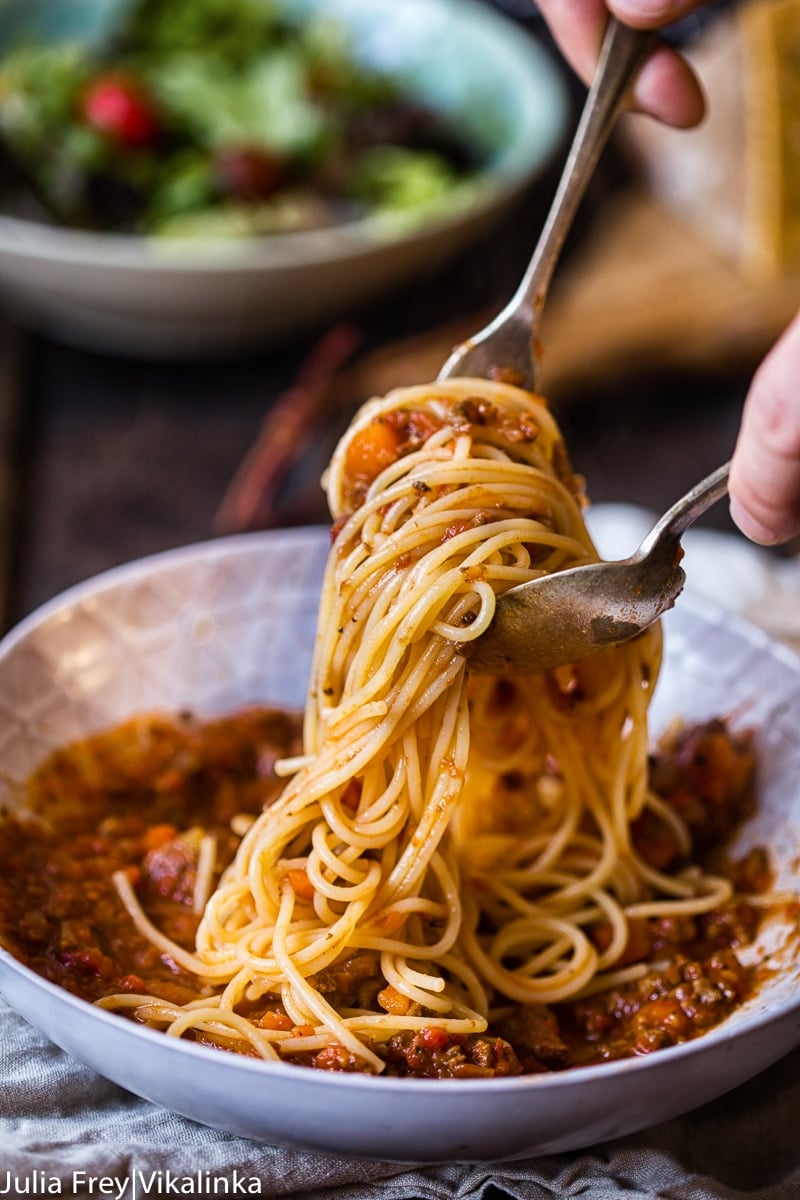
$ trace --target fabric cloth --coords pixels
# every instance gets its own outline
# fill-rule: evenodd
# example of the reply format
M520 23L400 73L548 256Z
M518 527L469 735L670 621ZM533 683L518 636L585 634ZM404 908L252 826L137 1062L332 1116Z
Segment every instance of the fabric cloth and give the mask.
M524 1200L579 1197L583 1200L784 1200L800 1196L800 1050L714 1103L653 1129L588 1150L511 1163L427 1165L418 1167L386 1162L342 1160L270 1147L203 1127L127 1093L71 1059L0 1001L0 1200L3 1195L117 1196L117 1200L141 1200L143 1195L168 1195L199 1172L205 1189L194 1193L213 1195L215 1184L237 1181L252 1194L308 1200L497 1200L505 1195ZM692 581L706 580L705 592L769 626L781 598L787 599L780 634L800 647L800 565L781 563L736 538L700 533L686 538L687 570ZM611 558L631 552L650 523L646 513L618 508L593 512L592 523L602 551ZM96 1178L111 1180L102 1193Z
M273 1148L206 1128L131 1095L72 1060L3 1004L0 1010L0 1193L11 1184L10 1198L32 1181L58 1179L62 1196L91 1196L87 1176L106 1176L121 1182L137 1177L137 1200L153 1172L161 1172L149 1195L168 1195L166 1171L179 1180L201 1172L211 1180L259 1179L261 1196L319 1200L488 1200L499 1191L518 1200L553 1200L557 1197L578 1197L585 1200L783 1200L800 1196L800 1051L793 1053L749 1083L697 1111L656 1128L585 1151L511 1163L410 1167L394 1163L341 1160ZM132 1200L129 1184L122 1200Z

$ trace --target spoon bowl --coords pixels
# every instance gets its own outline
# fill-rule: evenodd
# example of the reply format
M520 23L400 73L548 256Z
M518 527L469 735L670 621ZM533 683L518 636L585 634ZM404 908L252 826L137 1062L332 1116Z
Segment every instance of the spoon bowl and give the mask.
M702 480L666 512L630 558L615 562L598 562L561 571L512 588L498 598L495 614L487 631L462 649L473 672L494 674L526 674L573 662L637 636L673 605L684 585L685 575L679 564L682 554L680 537L692 523L727 492L729 462Z

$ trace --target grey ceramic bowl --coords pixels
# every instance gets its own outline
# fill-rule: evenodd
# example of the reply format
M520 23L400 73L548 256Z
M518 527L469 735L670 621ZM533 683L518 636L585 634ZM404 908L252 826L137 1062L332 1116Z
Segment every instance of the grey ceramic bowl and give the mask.
M776 920L766 929L757 949L775 969L752 1001L701 1039L645 1057L545 1076L476 1081L387 1079L334 1074L281 1064L268 1064L166 1038L85 1003L44 981L0 949L0 986L10 1004L66 1051L129 1090L206 1124L272 1143L344 1155L422 1161L507 1159L576 1148L653 1125L712 1099L757 1073L800 1042L800 967L796 930ZM320 576L328 544L327 530L307 530L251 535L176 551L118 569L74 589L25 620L0 646L0 804L18 804L21 783L50 749L147 709L193 708L205 713L222 713L248 701L273 701L299 707L304 699ZM760 813L747 829L742 843L769 843L778 869L778 887L795 887L800 830L800 660L759 632L685 596L667 619L667 657L653 712L656 730L677 714L691 720L735 711L758 730L762 761Z
M410 91L472 132L487 153L487 165L468 190L454 194L450 209L408 228L377 216L327 229L255 238L172 241L71 231L0 216L0 290L17 311L59 336L103 349L146 354L202 354L269 342L338 316L377 294L433 269L502 215L512 198L544 168L563 134L567 113L565 90L557 68L545 52L510 21L476 0L279 0L291 11L312 12L322 9L349 27L358 59L406 80ZM112 24L118 0L7 0L0 8L0 49L27 33L39 39L90 39Z

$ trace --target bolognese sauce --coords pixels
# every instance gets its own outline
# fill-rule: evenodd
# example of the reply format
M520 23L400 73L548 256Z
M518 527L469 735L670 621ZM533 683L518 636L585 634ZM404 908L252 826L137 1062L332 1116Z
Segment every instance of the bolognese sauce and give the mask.
M25 810L0 822L0 938L11 952L40 975L88 1001L129 990L183 1005L204 995L202 984L136 930L111 881L115 872L124 871L150 919L174 941L190 949L199 919L198 877L202 839L213 836L216 848L213 888L250 820L280 794L275 761L300 752L300 718L273 709L251 709L217 720L144 716L53 753L30 779ZM622 963L649 963L642 978L611 990L548 1006L502 1004L484 1034L454 1035L433 1026L400 1033L375 1046L389 1074L437 1078L483 1077L540 1073L651 1052L695 1037L717 1024L751 993L756 983L754 968L743 964L737 952L755 939L763 909L745 897L767 891L772 880L766 853L756 848L740 861L730 861L725 846L754 808L754 756L751 737L715 721L671 734L650 764L651 786L691 829L694 857L732 878L735 898L717 910L699 915L632 920ZM409 1001L384 981L377 952L353 949L316 977L315 985L334 1007L380 1006L386 1012L409 1012ZM659 869L679 868L683 850L668 824L648 813L631 828L638 854ZM240 1013L265 1029L292 1029L293 1023L275 995L241 1003ZM363 1069L363 1063L336 1044L295 1059L305 1065L337 1071ZM609 931L600 923L590 930L599 949ZM250 1054L252 1048L233 1039L228 1048ZM297 891L312 885L299 878L291 882Z

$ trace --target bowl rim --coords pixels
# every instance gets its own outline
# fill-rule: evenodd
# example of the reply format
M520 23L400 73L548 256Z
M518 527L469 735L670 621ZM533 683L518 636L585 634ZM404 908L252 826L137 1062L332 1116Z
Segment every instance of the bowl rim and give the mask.
M223 1051L166 1034L99 1007L48 980L20 961L0 942L0 995L4 973L14 974L48 998L100 1023L112 1033L127 1039L142 1039L151 1046L209 1063L225 1063L227 1070L263 1079L275 1078L296 1082L317 1083L327 1088L350 1090L372 1089L377 1093L399 1091L403 1094L432 1094L481 1095L488 1089L523 1093L559 1090L568 1085L587 1086L612 1077L618 1079L650 1070L667 1059L673 1064L685 1058L693 1059L737 1042L742 1035L748 1035L784 1019L800 1008L800 994L775 1007L749 1014L732 1030L728 1020L685 1042L662 1048L648 1055L633 1056L536 1074L471 1079L400 1077L395 1075L329 1071L293 1063L269 1061L230 1051ZM9 1007L27 1021L27 1015L8 1000ZM36 1020L28 1020L35 1028L43 1028ZM800 1044L800 1031L798 1027L794 1044ZM763 1062L753 1073L767 1068ZM48 1032L44 1035L54 1042L54 1037ZM790 1052L785 1047L778 1056Z
M271 267L303 267L373 253L391 245L429 241L459 221L477 220L491 209L511 199L545 166L564 136L568 113L567 89L560 65L537 39L523 34L505 14L475 0L426 0L427 5L446 14L458 10L459 23L475 29L484 43L498 58L511 64L517 78L527 87L521 110L541 113L543 95L548 97L547 119L532 138L531 120L522 123L500 149L497 158L469 180L453 189L454 205L406 225L378 213L330 226L272 234L198 238L174 238L72 229L0 214L0 257L47 261L106 269L122 268L144 273L167 269L177 273L258 272ZM470 195L468 202L459 202L459 187Z

